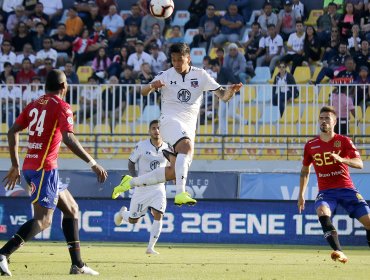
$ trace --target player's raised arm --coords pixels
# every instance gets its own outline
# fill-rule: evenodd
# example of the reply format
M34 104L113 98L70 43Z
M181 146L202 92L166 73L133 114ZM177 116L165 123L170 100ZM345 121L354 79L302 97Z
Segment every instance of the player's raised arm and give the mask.
M331 153L331 157L337 161L341 163L343 163L349 166L350 167L358 169L363 169L363 163L362 159L357 157L353 158L343 158L339 156L339 155L335 153Z
M302 166L301 172L300 175L300 187L298 199L298 209L300 214L304 209L305 205L305 201L304 197L306 189L308 184L310 171L310 167L308 166Z
M142 88L141 93L143 96L147 96L147 95L155 90L157 90L161 88L166 85L160 80L156 80L151 83L147 85Z
M240 88L244 85L241 83L237 84L230 85L227 89L221 87L213 92L222 100L226 102L230 100L234 95L236 92L240 91Z
M107 172L103 167L96 163L96 161L87 153L73 133L69 132L62 132L63 141L66 146L76 155L87 163L88 163L97 176L99 182L102 183L106 180L108 176Z

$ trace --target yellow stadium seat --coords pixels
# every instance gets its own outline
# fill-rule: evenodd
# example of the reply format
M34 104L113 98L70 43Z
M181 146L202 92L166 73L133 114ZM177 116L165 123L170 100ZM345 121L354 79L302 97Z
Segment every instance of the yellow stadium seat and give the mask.
M242 137L240 142L242 142L251 143L256 142L256 138L254 135L256 135L256 129L254 125L244 125L244 126L240 128L239 134L241 135L245 135L246 136ZM252 137L248 136L250 135L253 135Z
M78 140L83 142L90 141L95 140L93 139L92 139L91 135L79 135L82 134L92 134L92 131L90 126L86 124L77 124L74 128L76 135L76 136Z
M128 105L125 110L123 114L122 115L122 120L124 121L128 120L126 121L132 122L139 118L141 116L141 112L140 107L139 105Z
M103 148L98 148L97 153L98 159L112 159L117 152L117 149L112 147L101 147Z
M244 102L248 103L256 100L256 87L252 87L247 85L247 86L244 87L244 91L242 92L241 93L243 97L242 97Z
M219 160L221 159L221 155L219 149L215 148L202 148L196 156L197 159L206 160Z
M263 148L261 154L256 158L259 160L281 160L281 154L280 149L276 148Z
M79 82L83 84L88 82L88 78L94 73L94 70L89 66L79 66L76 73L79 79Z
M134 131L135 135L134 140L136 141L140 141L146 139L148 137L148 133L149 129L148 124L144 123L140 124L136 124L134 128L135 128Z
M7 124L5 123L1 123L0 126L0 141L8 142L7 141L7 134L9 129Z
M112 156L112 159L128 159L133 149L132 147L121 147L123 148L119 148L115 151L117 152Z
M238 160L240 156L241 152L241 151L240 147L230 146L231 145L226 145L223 152L224 152L224 159L227 160Z
M303 151L303 147L302 149L296 148L289 148L286 150L287 154L287 159L290 160L300 160L302 159ZM284 156L283 158L285 158Z
M367 126L365 130L365 135L368 136L369 136L369 137L363 137L363 143L370 144L370 131L370 126Z
M310 124L306 123L301 125L299 129L300 135L304 135L315 136L318 134L318 125L316 124Z
M315 10L311 10L308 19L303 23L307 26L316 26L317 24L317 20L320 16L324 14L324 11L322 10L317 10L313 9Z
M259 137L257 138L257 142L270 143L277 142L276 136L277 134L276 126L272 125L264 124L266 125L262 125L259 127L258 134L260 136L265 136L263 137Z
M261 110L259 110L258 106L245 106L244 109L244 113L241 117L243 118L241 119L248 120L249 124L257 122L261 116Z
M172 28L168 28L165 34L165 39L167 39L171 38Z
M332 91L333 91L334 87L327 85L322 85L320 88L318 99L318 102L321 103L327 104L329 103L329 99Z
M355 118L351 112L350 115L350 123L355 123L355 122L357 123L362 121L363 117L362 109L361 106L355 106L355 113L356 117Z
M114 129L113 133L114 135L113 137L114 141L121 142L131 142L132 140L132 130L130 126L125 124L117 124ZM129 134L127 135L116 135L118 134Z
M312 86L303 86L299 88L300 93L298 98L295 99L295 102L310 104L315 100L315 96L314 87Z
M299 106L297 105L295 106L286 106L282 117L280 118L279 122L282 123L297 123L300 117Z
M59 153L58 157L60 158L67 159L71 159L76 157L70 149L68 148L63 144L60 147Z
M284 125L284 124L279 127L279 135L282 136L287 136L285 137L281 137L279 138L279 142L285 143L287 142L289 143L294 142L298 142L298 139L295 137L294 136L298 135L298 133L297 128L295 124L288 124Z
M98 138L98 142L103 141L107 142L111 140L112 138L111 136L112 132L110 126L111 125L105 124L99 124L101 125L96 125L93 130L93 133L96 134L108 134L110 135L99 136Z
M254 146L243 146L241 149L241 153L239 157L239 160L256 160L260 152L260 149Z
M318 119L318 116L320 109L318 106L314 105L307 105L304 110L301 119L301 123L305 124L306 123L317 123Z
M211 142L213 137L211 135L205 136L206 134L210 134L214 133L212 125L208 124L210 125L200 125L199 127L199 131L197 133L196 141L199 142Z
M370 107L367 107L365 113L364 119L365 123L370 124Z
M9 158L9 149L7 145L3 146L0 146L0 158Z
M306 66L299 66L295 68L294 75L295 80L297 84L307 84L308 82L311 78L311 74L310 67Z

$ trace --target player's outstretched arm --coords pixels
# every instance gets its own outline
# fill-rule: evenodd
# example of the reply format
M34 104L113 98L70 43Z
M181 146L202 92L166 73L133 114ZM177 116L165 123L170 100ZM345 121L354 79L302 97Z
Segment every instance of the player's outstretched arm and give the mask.
M300 214L304 209L305 207L305 201L304 197L306 189L308 184L310 171L310 167L308 166L302 166L301 172L300 175L300 187L298 199L298 210Z
M96 161L87 153L73 133L69 132L64 132L62 133L63 139L63 141L68 148L76 155L90 165L90 166L97 176L98 182L102 183L106 180L108 176L107 172L103 167L96 163Z
M337 154L336 153L332 153L331 156L337 161L341 163L343 163L349 166L350 167L358 169L363 169L363 162L361 158L343 158L341 157Z
M6 183L5 184L4 187L9 190L15 189L14 188L17 182L20 182L20 171L19 160L18 151L19 137L19 133L22 129L22 127L16 123L14 123L12 127L9 129L8 134L8 140L9 152L12 165L7 174L2 181Z
M226 102L230 100L234 95L236 92L240 91L240 88L244 85L241 83L237 84L230 85L227 89L221 87L213 92L222 100Z
M157 90L161 88L166 85L162 82L163 81L157 80L147 85L142 88L141 93L144 96L146 96L155 90Z

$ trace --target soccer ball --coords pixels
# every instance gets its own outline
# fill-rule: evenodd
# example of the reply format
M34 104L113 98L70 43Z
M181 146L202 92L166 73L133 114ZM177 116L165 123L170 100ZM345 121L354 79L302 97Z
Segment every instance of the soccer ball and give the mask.
M150 11L153 16L157 18L164 19L165 19L171 16L174 10L174 4L173 0L151 0L150 5Z

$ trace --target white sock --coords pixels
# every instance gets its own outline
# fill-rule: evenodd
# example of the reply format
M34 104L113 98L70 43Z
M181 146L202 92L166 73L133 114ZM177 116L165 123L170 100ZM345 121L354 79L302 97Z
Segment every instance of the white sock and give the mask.
M191 156L190 156L186 154L178 154L176 158L175 166L176 182L176 194L180 193L185 192L185 187L189 169L191 161Z
M129 222L130 212L131 211L126 211L128 210L124 211L121 211L120 213L123 219L127 222Z
M153 250L155 245L157 242L161 232L162 228L162 223L163 225L162 219L158 221L156 220L154 220L151 228L149 244L148 245L148 249L152 249Z
M131 187L138 186L148 186L160 183L166 182L165 175L165 167L159 167L148 173L133 178L130 182Z

